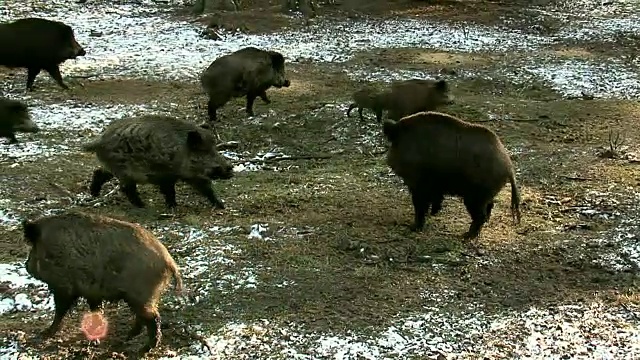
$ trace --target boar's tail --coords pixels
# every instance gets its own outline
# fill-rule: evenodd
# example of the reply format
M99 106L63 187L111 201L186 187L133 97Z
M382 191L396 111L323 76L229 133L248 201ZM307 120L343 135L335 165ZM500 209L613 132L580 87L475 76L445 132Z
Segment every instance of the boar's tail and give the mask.
M509 181L511 185L511 211L514 223L515 225L519 224L521 219L521 215L519 207L520 205L521 199L518 187L515 179L515 175L513 171L510 176Z
M95 140L81 146L81 149L86 152L95 152L100 144L100 140Z
M383 132L386 138L392 143L396 141L398 133L398 125L395 121L387 119L383 123Z
M358 106L356 105L358 104L354 103L350 105L348 109L346 114L348 118L349 116L350 118L350 114L352 110L356 107Z

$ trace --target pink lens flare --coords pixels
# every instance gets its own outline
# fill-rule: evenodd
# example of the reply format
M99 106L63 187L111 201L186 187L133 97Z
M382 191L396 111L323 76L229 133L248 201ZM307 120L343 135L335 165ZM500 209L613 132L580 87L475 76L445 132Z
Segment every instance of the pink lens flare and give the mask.
M81 326L81 330L84 334L87 339L91 341L100 340L106 337L108 330L108 323L105 317L99 312L90 312L84 314L82 319Z

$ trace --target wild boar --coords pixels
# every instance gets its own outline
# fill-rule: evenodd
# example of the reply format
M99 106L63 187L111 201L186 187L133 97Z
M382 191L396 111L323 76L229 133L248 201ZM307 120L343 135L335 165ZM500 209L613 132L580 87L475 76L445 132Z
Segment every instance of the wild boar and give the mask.
M349 107L347 111L347 117L350 117L350 112L357 107L359 115L361 121L364 121L363 114L363 109L370 109L374 111L376 115L376 120L380 123L382 119L382 115L384 108L384 98L381 97L379 91L371 87L365 87L353 93L352 97L353 103Z
M8 139L10 144L16 143L18 142L15 136L16 132L36 133L39 131L39 127L33 122L30 116L27 105L22 102L1 97L0 98L0 137L4 137Z
M53 322L41 335L45 338L55 335L60 329L65 316L79 298L85 298L92 312L98 310L103 301L112 302L125 301L136 316L134 324L128 335L129 340L141 333L143 325L147 328L148 342L140 351L144 354L159 344L161 339L161 320L157 305L163 292L173 276L176 291L181 294L183 286L179 268L163 244L150 232L139 225L107 217L74 211L62 214L42 217L34 221L26 220L22 222L24 237L31 248L25 266L30 275L48 285L49 291L54 295L55 313Z
M176 200L175 185L179 179L186 182L209 200L213 206L221 209L225 206L212 189L211 180L233 178L233 166L217 151L215 140L210 132L189 122L163 115L147 115L116 120L109 124L98 139L83 146L84 151L95 153L102 166L94 171L90 187L91 196L97 197L103 185L115 176L119 181L121 190L135 207L145 207L137 190L137 184L151 183L157 186L164 197L167 206L171 208L177 206Z
M86 51L76 41L73 29L64 23L40 18L24 18L8 23L0 24L0 65L12 68L27 68L28 72L26 86L28 91L32 91L35 78L44 69L57 83L61 87L66 90L68 86L64 84L60 72L59 65L67 60L86 55Z
M217 109L223 106L232 98L246 96L246 113L250 116L254 116L253 105L256 97L260 97L268 105L270 101L266 94L266 90L273 86L278 88L291 86L285 74L285 59L281 53L274 51L268 51L252 47L247 47L220 57L213 61L200 77L200 82L202 87L208 95L208 114L210 122L216 121L216 116Z
M515 223L520 223L520 196L511 160L498 136L491 130L483 126L467 122L447 114L435 112L421 112L402 118L398 123L387 119L383 124L383 133L391 144L387 156L387 163L396 174L403 179L411 194L415 215L412 230L419 231L423 229L427 210L432 205L432 213L440 210L443 195L452 195L461 197L472 220L469 230L463 235L463 239L473 239L478 236L483 226L489 218L494 204L494 199L508 181L511 185L511 211Z
M450 93L448 83L443 79L437 80L409 79L411 80L397 81L393 82L388 89L381 95L383 99L381 101L384 105L384 109L388 111L387 116L389 119L397 121L404 117L418 112L435 110L444 105L453 104L453 97Z

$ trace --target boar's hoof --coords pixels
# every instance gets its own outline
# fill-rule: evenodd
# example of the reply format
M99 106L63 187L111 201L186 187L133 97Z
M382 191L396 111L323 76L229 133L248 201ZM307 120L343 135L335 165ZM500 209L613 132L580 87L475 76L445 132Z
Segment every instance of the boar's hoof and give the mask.
M145 356L152 348L151 346L147 344L141 347L138 352L138 356L141 357Z
M421 225L411 224L409 227L412 232L421 232L423 230L424 226L425 225Z
M223 210L224 208L225 210L225 205L221 201L217 201L214 205L214 208Z

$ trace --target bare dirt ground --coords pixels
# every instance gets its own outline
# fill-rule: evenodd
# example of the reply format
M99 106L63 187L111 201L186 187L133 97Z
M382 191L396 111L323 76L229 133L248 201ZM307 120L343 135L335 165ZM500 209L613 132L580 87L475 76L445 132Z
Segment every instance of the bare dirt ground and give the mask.
M131 357L147 338L143 335L127 343L123 339L133 319L124 305L106 307L111 326L108 338L98 346L89 345L76 326L87 305L83 304L70 314L60 335L41 343L34 336L52 321L51 303L42 284L17 284L16 275L27 253L18 220L74 207L143 224L160 237L183 269L186 284L197 297L178 299L169 291L160 310L167 325L160 345L147 358L282 359L434 359L439 355L449 359L508 358L638 358L638 276L637 231L639 170L636 156L640 113L632 75L621 76L608 67L623 63L638 73L635 42L616 38L562 39L558 34L571 25L561 5L548 1L543 9L557 15L538 16L542 10L529 2L437 1L412 4L402 1L345 1L340 5L324 5L311 23L360 19L455 24L473 35L472 26L495 27L533 36L559 36L554 42L513 51L482 48L472 51L452 34L449 43L460 41L459 50L434 46L364 46L343 62L294 59L286 67L293 86L269 92L271 105L256 101L254 118L245 116L243 99L236 99L220 110L218 130L223 139L240 141L240 148L227 154L238 167L235 179L213 184L227 208L216 212L187 186L178 186L178 209L169 213L155 187L138 187L149 207L136 211L117 190L116 181L106 186L100 199L90 199L87 188L96 159L77 150L79 144L95 136L108 121L130 114L160 112L200 122L206 118L206 100L193 76L154 78L152 69L123 75L114 73L133 64L111 60L103 77L92 68L68 67L70 91L62 91L43 74L35 80L39 88L29 95L24 92L25 71L1 69L4 95L30 102L34 121L44 124L44 134L22 135L18 145L0 144L0 250L4 269L0 322L0 358L82 358L99 359ZM452 83L456 103L443 111L470 121L478 121L496 131L511 152L523 196L523 222L518 227L511 224L507 189L499 195L492 217L479 239L470 245L460 239L470 220L459 199L446 198L442 213L429 219L427 229L418 235L407 230L413 216L409 195L399 179L390 172L380 151L386 146L372 113L364 123L344 116L350 94L366 80L381 85L393 77L442 76ZM243 1L245 10L235 14L214 14L195 20L184 9L168 7L159 16L163 22L186 21L242 30L258 44L266 36L304 28L304 18L280 15L277 2ZM531 59L558 65L586 61L603 67L584 71L588 79L603 79L583 92L565 90L581 80L561 72L536 78L524 70ZM118 6L88 1L98 16L118 11ZM22 13L8 5L6 11L11 19ZM283 159L284 155L313 157L309 159ZM624 144L613 143L616 134L621 134ZM616 18L613 12L598 19ZM491 43L478 35L478 43ZM174 51L165 43L166 54Z

